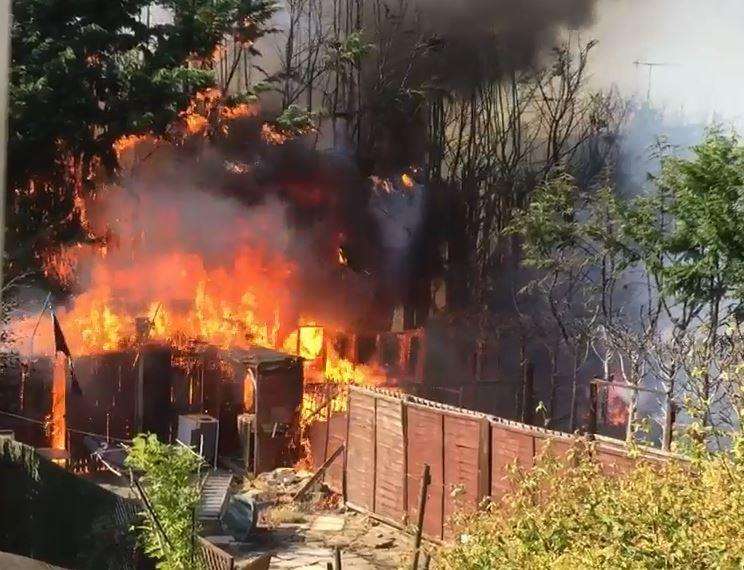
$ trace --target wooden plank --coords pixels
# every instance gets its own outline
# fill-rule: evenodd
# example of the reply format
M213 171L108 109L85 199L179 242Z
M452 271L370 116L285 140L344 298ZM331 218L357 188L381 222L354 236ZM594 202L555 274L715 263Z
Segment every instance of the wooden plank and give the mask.
M337 413L332 415L328 424L329 432L329 449L332 450L342 446L346 447L346 413ZM343 475L344 465L343 460L333 462L326 471L325 482L334 492L342 493L343 485Z
M356 392L351 392L349 398L348 435L347 463L346 467L347 479L347 500L359 506L372 511L374 507L374 474L375 464L374 460L375 410L375 398L371 394Z
M599 445L597 448L597 458L602 467L602 471L607 475L614 476L622 475L632 470L636 464L636 460L629 457L625 451L607 446Z
M407 466L407 512L410 520L416 520L418 513L418 493L421 483L421 477L425 463L430 466L431 481L427 491L427 506L424 519L423 530L425 535L441 541L443 526L443 483L444 479L443 448L443 416L438 410L407 406L406 414Z
M344 446L342 445L336 449L316 472L300 490L294 495L293 500L296 501L302 500L304 496L320 479L331 464L344 450Z
M491 424L491 484L490 489L491 497L495 500L500 499L503 495L511 490L511 485L508 474L510 466L516 463L522 469L532 469L534 458L534 437L528 433L507 429L497 424Z
M375 472L375 512L383 516L403 521L405 516L405 453L403 431L403 409L402 402L396 402L385 400L378 400L376 415L376 460L377 468Z
M477 418L466 418L444 413L444 451L445 455L444 472L444 503L445 539L449 535L446 524L452 515L464 509L476 509L482 497L482 490L480 486L481 476L481 421Z

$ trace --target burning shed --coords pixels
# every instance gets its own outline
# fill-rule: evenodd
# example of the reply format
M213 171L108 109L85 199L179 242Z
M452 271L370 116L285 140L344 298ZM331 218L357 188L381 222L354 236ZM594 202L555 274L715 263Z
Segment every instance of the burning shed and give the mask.
M165 442L171 439L175 416L172 404L172 385L171 348L166 345L149 343L136 350L111 351L92 355L86 355L75 359L75 374L80 388L79 392L66 389L66 428L70 430L68 448L74 459L77 452L84 452L82 441L85 432L104 435L113 439L130 439L137 433L145 431L155 433Z
M229 455L239 450L247 451L246 468L255 473L294 463L298 457L300 433L300 415L303 397L303 367L301 358L263 347L224 350L205 344L179 348L157 343L147 343L138 350L112 351L75 358L75 371L80 391L64 390L61 433L68 432L68 439L58 447L68 449L75 460L87 456L83 442L85 434L99 434L113 440L128 440L141 431L156 433L161 440L171 442L177 438L178 416L206 414L218 421L216 444L221 454ZM69 385L69 376L62 386Z

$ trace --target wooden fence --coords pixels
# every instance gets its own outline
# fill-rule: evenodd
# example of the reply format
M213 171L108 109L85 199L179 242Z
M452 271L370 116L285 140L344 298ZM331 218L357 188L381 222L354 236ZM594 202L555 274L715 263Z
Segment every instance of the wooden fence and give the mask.
M353 508L372 513L379 518L401 526L416 520L424 464L430 466L430 472L423 532L430 538L445 539L450 536L447 521L456 510L477 507L485 497L499 498L510 489L508 469L514 462L528 470L550 440L552 453L562 455L574 444L574 436L502 419L409 396L371 389L353 387L350 391L348 413L335 415L327 422L320 422L312 427L309 438L316 468L341 445L347 444L343 460L337 460L326 476L326 483L335 490L344 494L347 503ZM598 436L596 448L597 457L606 473L623 473L635 463L621 442ZM669 455L648 449L643 458L661 460Z
M199 563L199 567L209 570L233 570L235 566L234 558L228 553L224 551L214 544L201 537L197 537L197 555Z

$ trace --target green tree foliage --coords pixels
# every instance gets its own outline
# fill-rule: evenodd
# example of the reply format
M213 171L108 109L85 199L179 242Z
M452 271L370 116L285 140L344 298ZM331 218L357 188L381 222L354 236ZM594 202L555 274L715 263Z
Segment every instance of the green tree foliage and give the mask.
M196 568L196 554L193 549L195 537L195 510L199 502L198 469L202 460L191 451L182 446L160 443L154 434L141 435L135 438L126 462L127 466L141 474L140 482L158 521L158 525L149 510L142 511L141 537L146 553L158 560L158 568L165 570L182 570Z
M70 2L55 0L26 0L14 2L13 9L9 155L9 236L11 269L31 266L48 244L66 244L93 239L86 228L79 200L93 192L96 179L101 173L115 174L118 163L113 143L124 135L149 133L158 136L167 135L168 127L188 105L195 92L214 83L210 56L227 33L247 42L259 37L274 9L271 0L164 0L157 2L126 0L111 2ZM164 9L170 16L162 23L148 23L149 9Z
M553 174L534 194L531 202L517 217L511 230L523 239L524 263L541 271L528 290L540 292L569 344L575 337L590 338L596 351L606 362L606 371L619 361L627 382L639 383L654 375L670 393L686 403L687 412L697 417L705 428L728 423L726 429L739 427L730 412L740 399L741 388L732 381L741 375L725 372L736 368L739 355L741 302L744 291L744 148L737 136L714 129L685 156L665 155L659 175L652 177L653 187L649 193L629 199L618 197L611 186L582 191L568 175Z
M290 105L279 114L275 121L277 127L289 136L295 136L305 134L314 130L314 117L311 113L295 105Z
M718 302L726 297L741 299L744 292L744 182L744 148L736 134L727 135L715 129L702 143L692 149L693 153L690 159L670 157L665 160L657 184L663 194L669 194L669 213L675 222L665 239L669 260L665 265L667 290L682 300L702 305Z
M491 504L481 511L460 516L455 544L442 550L440 562L447 569L564 569L587 568L625 569L655 568L741 568L744 563L744 460L739 443L731 454L704 454L692 463L673 461L663 465L641 462L627 475L607 476L591 454L591 449L575 448L566 463L546 454L529 474L514 474L515 490L498 504Z

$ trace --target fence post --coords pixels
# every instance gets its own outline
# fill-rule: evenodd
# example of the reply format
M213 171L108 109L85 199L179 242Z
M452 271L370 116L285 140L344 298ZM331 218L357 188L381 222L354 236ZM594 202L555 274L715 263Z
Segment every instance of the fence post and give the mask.
M533 423L534 407L534 366L531 361L526 360L523 367L522 390L522 406L521 421L522 423L531 425Z
M676 412L671 393L671 391L667 393L665 403L665 412L662 442L662 451L670 451L671 447Z
M422 475L419 502L418 516L416 533L414 545L414 551L412 567L413 570L417 570L420 551L427 498L427 493L428 487L431 481L430 474L430 466L425 463Z
M588 434L591 439L593 439L597 431L597 421L598 399L598 386L595 381L591 381L589 386L590 390L590 397Z

